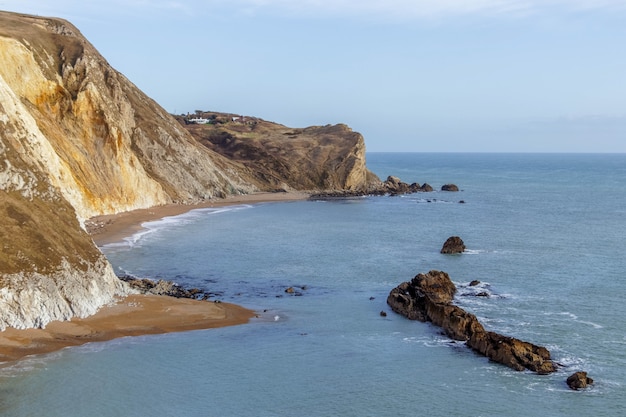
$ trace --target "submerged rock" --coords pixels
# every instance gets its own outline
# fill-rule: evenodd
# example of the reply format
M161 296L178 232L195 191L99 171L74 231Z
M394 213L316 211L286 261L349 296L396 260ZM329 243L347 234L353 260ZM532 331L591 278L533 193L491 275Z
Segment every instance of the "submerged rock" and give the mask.
M410 281L402 283L391 291L386 301L393 311L413 320L429 321L442 328L446 335L455 340L465 341L470 348L494 361L519 371L526 369L542 374L546 374L556 371L555 366L550 357L550 353L546 348L493 332L486 331L476 316L451 303L457 290L446 272L433 270L425 274L419 274Z

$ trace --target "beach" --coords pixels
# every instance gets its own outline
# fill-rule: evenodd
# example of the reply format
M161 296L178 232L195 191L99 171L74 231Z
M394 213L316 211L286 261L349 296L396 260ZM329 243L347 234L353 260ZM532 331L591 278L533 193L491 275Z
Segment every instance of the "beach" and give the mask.
M309 193L299 192L262 192L252 194L232 196L191 205L173 204L158 206L146 209L142 209L111 215L96 216L87 222L88 230L95 242L99 246L119 241L141 230L141 223L157 220L166 217L179 215L195 209L222 207L243 204L253 204L273 202L282 202L304 200L309 197Z
M16 361L30 355L46 354L67 347L80 345L91 342L100 342L122 337L179 332L245 324L256 315L254 311L233 304L175 298L167 296L143 295L138 294L118 299L115 303L102 307L95 315L85 318L75 318L69 321L49 323L44 329L18 329L10 328L0 333L0 362ZM184 213L195 209L221 207L233 205L302 200L309 197L306 193L291 192L287 193L258 193L247 195L234 196L193 205L172 204L93 218L88 221L88 228L98 246L119 241L140 230L142 223Z

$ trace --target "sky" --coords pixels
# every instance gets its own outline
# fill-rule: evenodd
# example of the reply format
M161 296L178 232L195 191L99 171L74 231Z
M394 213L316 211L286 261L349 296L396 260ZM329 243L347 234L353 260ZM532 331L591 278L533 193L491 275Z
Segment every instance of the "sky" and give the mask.
M179 114L201 110L249 115L293 127L344 123L364 135L368 152L626 152L626 0L123 0L0 0L0 10L66 18L74 24L113 66L169 112Z

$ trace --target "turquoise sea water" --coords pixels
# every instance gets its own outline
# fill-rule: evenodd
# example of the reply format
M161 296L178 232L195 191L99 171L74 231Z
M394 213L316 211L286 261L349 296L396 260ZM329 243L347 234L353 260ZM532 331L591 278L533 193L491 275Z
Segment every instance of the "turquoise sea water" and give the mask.
M128 338L82 346L0 367L0 416L569 416L576 415L617 416L626 414L626 258L623 241L626 234L626 155L490 154L396 154L368 153L368 166L382 178L392 174L408 182L430 183L436 190L446 183L456 183L462 192L439 192L393 197L369 197L339 201L272 203L197 211L145 225L148 230L118 244L101 248L119 272L170 280L215 292L215 298L258 310L260 317L243 326L165 335ZM458 342L453 343L430 324L410 321L391 312L385 299L394 286L432 268L448 272L459 289L457 304L476 314L488 329L547 346L562 368L548 377L514 371L480 357ZM591 389L575 392L568 389L564 380L576 370L585 370L597 382ZM439 254L443 242L451 235L461 235L469 251L458 257ZM284 289L294 285L302 296L287 295ZM476 279L482 282L477 290L466 285ZM487 291L491 297L474 297L475 291Z

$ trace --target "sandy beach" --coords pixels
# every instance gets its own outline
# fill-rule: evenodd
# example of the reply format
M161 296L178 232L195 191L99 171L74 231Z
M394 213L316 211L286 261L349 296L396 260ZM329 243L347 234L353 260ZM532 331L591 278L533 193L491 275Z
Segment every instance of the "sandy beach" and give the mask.
M121 299L115 303L101 308L95 315L82 319L75 318L70 321L49 323L45 329L31 329L19 330L10 328L0 333L0 362L15 361L30 355L45 354L67 347L81 345L86 343L106 341L121 337L156 334L214 328L247 323L254 316L255 312L233 304L151 295L132 295ZM100 246L108 243L117 242L141 229L141 224L145 222L185 213L193 209L255 203L304 200L309 197L307 193L259 193L250 195L236 196L195 205L168 205L94 218L89 221L89 229L96 244Z
M251 204L305 200L309 197L309 194L301 192L278 192L274 193L264 192L245 195L231 196L227 198L208 201L204 203L189 205L172 204L143 209L135 210L118 214L94 217L88 221L88 229L95 242L99 246L119 241L141 230L141 223L157 220L166 217L179 215L195 209L222 207L243 204Z
M256 314L252 311L232 304L211 302L152 295L132 295L121 299L117 303L102 308L95 315L82 319L77 318L64 322L57 321L49 323L45 329L31 329L19 330L10 328L0 333L0 361L15 361L30 355L45 354L70 346L76 346L91 342L106 341L121 337L155 334L213 328L246 323Z

